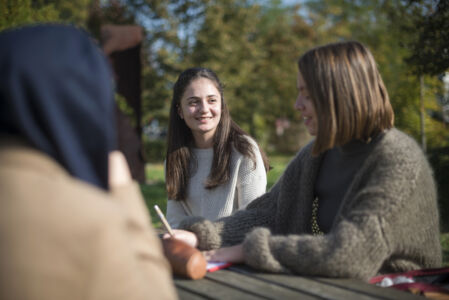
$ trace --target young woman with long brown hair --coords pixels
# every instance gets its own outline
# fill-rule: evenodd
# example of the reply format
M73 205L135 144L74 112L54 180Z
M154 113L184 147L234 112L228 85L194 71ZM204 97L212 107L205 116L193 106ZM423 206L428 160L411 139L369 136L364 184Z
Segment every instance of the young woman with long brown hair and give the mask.
M213 220L230 215L236 210L244 208L251 201L265 192L266 186L266 180L267 160L255 141L238 126L231 118L223 94L223 86L216 74L212 70L205 68L190 68L181 73L173 89L173 95L170 112L166 165L166 184L168 196L167 217L170 224L175 227L187 216L201 216Z

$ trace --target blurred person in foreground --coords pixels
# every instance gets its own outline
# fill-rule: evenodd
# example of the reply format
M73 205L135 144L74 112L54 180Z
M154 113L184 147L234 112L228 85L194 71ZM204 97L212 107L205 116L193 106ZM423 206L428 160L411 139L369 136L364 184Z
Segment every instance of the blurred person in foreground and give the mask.
M169 266L163 255L160 242L153 229L137 184L132 182L126 160L120 152L114 151L116 144L112 75L103 55L87 34L73 27L60 25L36 25L5 31L0 34L0 193L1 202L0 217L0 299L176 299Z
M213 222L199 218L186 219L180 225L184 230L175 231L176 237L202 249L209 260L243 263L264 271L294 273L304 275L357 278L365 280L378 274L401 272L415 269L439 267L442 262L436 189L432 171L421 149L414 140L394 127L394 116L387 92L373 57L365 46L355 41L330 44L311 49L299 58L298 65L296 110L300 111L309 132L315 139L298 152L276 184L267 193L255 200L245 210Z

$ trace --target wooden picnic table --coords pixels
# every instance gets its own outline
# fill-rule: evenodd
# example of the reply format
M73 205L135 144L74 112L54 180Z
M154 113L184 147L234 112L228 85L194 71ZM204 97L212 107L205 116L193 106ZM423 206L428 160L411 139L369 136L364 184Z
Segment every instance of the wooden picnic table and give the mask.
M386 299L397 300L406 299L424 299L426 298L390 288L383 288L363 282L359 280L349 279L334 279L318 277L311 277L280 274L276 274L262 273L244 265L235 265L228 268L209 273L203 279L197 280L192 280L175 277L174 282L180 299L302 299L306 300L311 299L339 299L343 300Z

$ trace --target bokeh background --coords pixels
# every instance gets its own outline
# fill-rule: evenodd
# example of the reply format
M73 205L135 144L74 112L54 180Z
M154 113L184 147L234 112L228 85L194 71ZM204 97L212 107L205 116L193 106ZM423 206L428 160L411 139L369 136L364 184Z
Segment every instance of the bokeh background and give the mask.
M122 63L125 67L117 77L118 81L128 79L137 84L138 93L134 102L129 101L129 94L118 91L116 99L120 116L135 135L133 139L122 139L122 145L136 145L134 152L138 152L145 172L132 174L141 182L142 190L149 205L156 203L165 208L165 193L163 167L165 152L165 139L172 85L181 71L187 67L198 66L208 67L216 71L225 84L225 94L233 119L255 138L268 154L274 168L269 174L270 187L278 177L291 157L310 140L297 113L293 108L296 95L296 60L306 49L325 43L346 40L358 40L370 48L376 59L389 92L396 116L395 123L397 127L414 137L422 147L432 164L438 184L441 215L442 244L446 247L444 259L448 260L449 238L449 70L449 1L445 0L318 0L314 1L270 0L122 0L111 1L89 0L0 0L0 30L5 30L26 24L40 22L58 22L69 23L84 28L103 46L107 37L102 29L108 25L126 26L133 25L142 29L137 49L139 66L127 72L128 60ZM112 49L107 53L114 63L114 52L124 49ZM132 164L131 153L127 157Z

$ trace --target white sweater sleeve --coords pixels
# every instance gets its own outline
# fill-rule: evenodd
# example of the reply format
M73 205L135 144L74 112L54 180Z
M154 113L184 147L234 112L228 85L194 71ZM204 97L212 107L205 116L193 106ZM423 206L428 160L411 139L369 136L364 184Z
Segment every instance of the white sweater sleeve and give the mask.
M256 165L254 169L254 163L249 157L245 156L242 158L242 162L239 169L238 180L237 184L238 202L238 209L243 209L252 201L262 195L266 192L267 179L267 175L262 157L262 156L256 143L252 142L256 160Z

